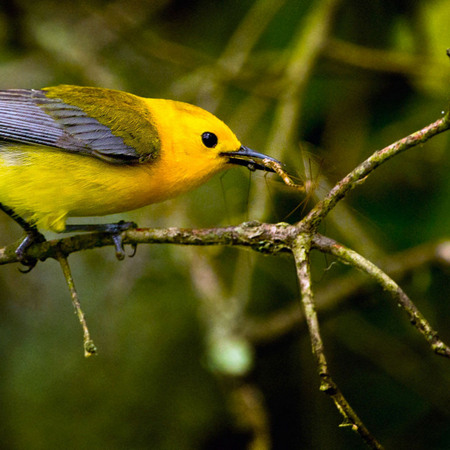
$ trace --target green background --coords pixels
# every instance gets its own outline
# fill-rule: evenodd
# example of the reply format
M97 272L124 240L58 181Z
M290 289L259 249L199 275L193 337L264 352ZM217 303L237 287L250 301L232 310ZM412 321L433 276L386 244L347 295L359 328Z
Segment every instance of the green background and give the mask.
M292 171L317 183L316 195L308 199L284 186L276 176L235 169L183 197L111 219L135 220L143 227L208 227L235 225L247 220L296 222L327 189L373 152L440 118L450 101L450 62L445 53L450 44L450 11L447 0L309 1L154 1L132 0L71 2L11 0L0 5L0 88L38 88L62 83L110 87L143 96L179 99L207 108L228 123L245 145L282 159ZM362 449L366 446L349 428L338 428L341 418L330 400L321 393L307 334L301 323L270 335L269 317L293 317L300 299L292 259L267 257L236 249L140 245L135 256L118 263L111 247L72 255L69 261L99 356L83 359L81 333L59 265L52 260L39 264L29 275L20 274L15 264L0 267L0 447L7 449L218 449L265 448L269 440L273 449ZM322 255L314 254L314 279L325 346L334 378L368 427L388 449L450 449L450 362L433 354L391 299L374 285L362 283L360 275ZM434 251L436 243L449 237L450 210L449 137L448 132L387 162L349 196L340 212L333 213L320 230L375 261L393 261L391 255L421 246L418 255L430 255L424 263L400 254L399 263L405 270L397 280L446 341L450 341L449 264ZM0 216L2 246L20 239L20 230L9 218ZM255 439L251 411L258 419L271 438ZM235 395L249 391L250 409L243 414ZM340 282L351 288L352 295L339 295ZM251 326L257 319L259 334Z

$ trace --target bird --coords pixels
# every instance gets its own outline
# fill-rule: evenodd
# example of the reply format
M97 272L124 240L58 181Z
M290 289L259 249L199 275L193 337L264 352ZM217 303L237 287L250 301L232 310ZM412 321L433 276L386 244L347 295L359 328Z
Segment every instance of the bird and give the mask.
M113 235L117 255L122 256L121 232L134 224L125 221L114 224L78 225L66 223L68 217L101 216L125 212L180 195L204 183L217 173L237 165L245 166L251 170L274 171L270 163L281 164L275 159L244 146L227 125L213 114L195 105L169 99L145 98L118 90L96 87L61 85L39 89L0 89L0 208L23 228L26 235L16 250L18 260L31 266L36 263L26 258L26 249L34 243L46 240L40 230L50 230L58 233L89 230L106 231Z

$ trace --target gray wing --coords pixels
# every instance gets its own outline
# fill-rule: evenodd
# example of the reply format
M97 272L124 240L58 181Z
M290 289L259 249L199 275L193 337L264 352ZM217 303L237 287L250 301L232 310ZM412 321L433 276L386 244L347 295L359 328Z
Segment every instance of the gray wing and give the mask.
M142 159L135 149L125 144L122 138L113 134L110 129L94 118L88 116L82 109L65 103L60 99L46 97L44 90L18 90L0 90L0 148L2 143L20 143L50 146L66 151L86 154L120 164L138 162Z

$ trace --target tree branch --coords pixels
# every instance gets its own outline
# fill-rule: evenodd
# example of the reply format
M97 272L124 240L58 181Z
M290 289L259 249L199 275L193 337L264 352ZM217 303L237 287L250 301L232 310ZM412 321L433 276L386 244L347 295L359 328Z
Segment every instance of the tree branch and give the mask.
M384 290L388 291L397 302L399 306L406 312L412 325L423 335L435 353L450 358L450 348L440 340L437 333L432 327L403 290L389 277L378 267L354 251L344 246L329 238L317 234L313 238L313 246L323 252L331 254L338 258L342 263L350 265L364 272L381 285Z
M242 225L219 228L189 229L177 228L138 228L128 230L122 233L124 244L170 244L204 246L219 245L247 247L262 253L269 254L290 253L291 242L302 227L294 226L285 223L273 224L264 224L254 221L240 224ZM88 233L33 244L27 251L27 255L43 261L48 258L58 259L58 251L62 251L65 255L84 250L113 245L113 241L111 235L107 233ZM0 250L0 265L18 262L15 252L16 245L12 244Z
M294 244L293 250L301 292L302 302L303 308L311 339L313 353L316 359L319 377L321 381L320 390L324 392L332 398L338 410L344 418L344 423L340 426L350 426L352 430L358 433L371 449L382 449L382 446L370 432L354 411L334 381L328 369L316 311L312 286L309 258L309 254L312 242L310 234L299 234Z
M400 279L417 269L426 267L434 263L442 264L446 266L450 265L450 241L445 240L425 244L388 256L377 262L377 266L392 278ZM254 343L266 342L271 341L293 330L305 326L305 317L298 304L294 303L283 309L263 318L248 318L243 328L245 337ZM372 278L364 276L362 272L357 277L353 271L349 273L316 289L315 296L318 311L322 317L328 317L336 313L341 307L342 303L353 297L362 290L366 290L378 282Z
M408 149L425 142L436 135L450 129L450 114L448 111L442 118L427 126L382 149L375 152L335 185L323 200L317 204L301 222L305 226L309 227L315 231L319 225L326 216L345 195L359 184L363 183L368 175L376 168L393 157Z

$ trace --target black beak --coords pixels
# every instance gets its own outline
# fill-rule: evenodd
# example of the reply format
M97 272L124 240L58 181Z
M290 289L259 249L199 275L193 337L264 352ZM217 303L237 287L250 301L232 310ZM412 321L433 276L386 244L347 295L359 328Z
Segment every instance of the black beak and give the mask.
M267 159L276 163L277 164L281 164L280 162L273 158L264 154L256 152L245 146L241 146L237 151L224 152L220 153L220 156L228 157L228 162L231 164L246 166L250 171L258 170L262 170L270 172L274 172L273 169L264 165L263 160Z

